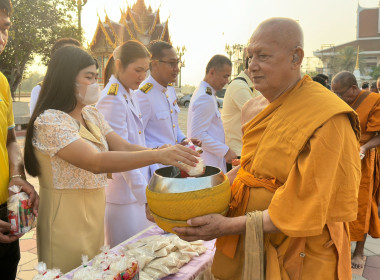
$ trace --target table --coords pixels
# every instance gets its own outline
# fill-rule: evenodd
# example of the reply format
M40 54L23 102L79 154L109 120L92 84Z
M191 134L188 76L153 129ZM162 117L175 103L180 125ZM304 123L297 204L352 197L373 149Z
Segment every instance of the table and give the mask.
M213 259L215 252L215 239L210 241L204 241L204 246L208 249L205 253L197 257L195 257L187 264L180 268L179 272L173 275L169 275L161 280L194 280L198 276L211 267ZM111 249L109 250L112 252L118 252L123 247L127 244L134 243L140 239L150 236L155 235L165 235L166 233L156 225L153 225L142 231ZM64 276L70 279L74 276L73 275L78 268L76 268Z

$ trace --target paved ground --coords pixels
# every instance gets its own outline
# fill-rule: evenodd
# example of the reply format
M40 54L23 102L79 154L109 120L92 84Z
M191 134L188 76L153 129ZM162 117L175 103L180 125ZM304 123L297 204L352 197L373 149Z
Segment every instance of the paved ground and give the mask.
M36 274L34 268L37 264L37 257L36 236L35 229L22 237L20 242L21 254L21 260L19 264L19 270L17 275L17 279L22 280L31 280ZM357 279L380 280L380 239L373 239L369 237L367 240L365 248L366 262L365 268L360 270L353 270L353 275L352 279ZM186 134L187 108L181 108L181 112L179 118L179 124L184 134ZM36 188L38 192L39 189L38 181L36 178L28 177L28 179ZM18 138L19 143L23 148L24 140L23 134L21 131Z

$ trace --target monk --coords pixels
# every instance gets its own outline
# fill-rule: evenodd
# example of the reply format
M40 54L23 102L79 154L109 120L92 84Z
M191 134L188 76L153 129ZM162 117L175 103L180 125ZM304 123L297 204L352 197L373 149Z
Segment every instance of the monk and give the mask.
M217 214L212 214L187 220L189 227L178 227L174 229L180 237L186 240L208 240L218 237L212 271L217 279L311 279L316 280L351 279L350 247L348 223L356 219L358 186L360 182L360 164L358 140L360 136L359 121L354 111L333 93L307 76L301 77L300 69L304 55L302 29L295 20L284 18L272 18L261 23L253 33L248 48L250 62L249 67L255 88L269 101L268 106L244 125L241 165L227 173L231 183L232 196L227 217Z
M360 90L355 76L349 72L344 71L335 75L332 81L332 89L339 97L353 108L357 113L359 117L361 130L360 144L361 164L361 178L359 190L357 219L349 224L351 241L356 241L356 247L353 254L352 263L352 268L362 268L364 264L363 254L366 237L368 232L374 238L380 238L380 221L378 216L379 194L379 162L378 153L376 147L380 146L380 94L364 90Z

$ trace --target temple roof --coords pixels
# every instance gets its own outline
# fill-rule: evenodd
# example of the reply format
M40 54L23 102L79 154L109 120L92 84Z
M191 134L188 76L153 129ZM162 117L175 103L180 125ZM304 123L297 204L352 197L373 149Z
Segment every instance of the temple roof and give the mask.
M356 49L359 45L360 49L359 55L364 55L372 55L370 54L376 55L380 54L380 38L363 38L365 39L360 39L349 42L321 50L314 51L314 55L318 57L329 56L337 54L338 51L345 48L346 47L350 46Z
M96 52L101 49L105 49L104 42L110 47L114 48L126 41L131 40L137 40L147 46L152 40L162 40L170 43L170 37L168 27L168 21L161 23L159 9L153 13L151 7L146 7L144 0L138 0L132 8L129 5L126 11L121 10L121 16L119 22L112 21L107 14L103 22L99 19L97 27L90 46L91 51Z

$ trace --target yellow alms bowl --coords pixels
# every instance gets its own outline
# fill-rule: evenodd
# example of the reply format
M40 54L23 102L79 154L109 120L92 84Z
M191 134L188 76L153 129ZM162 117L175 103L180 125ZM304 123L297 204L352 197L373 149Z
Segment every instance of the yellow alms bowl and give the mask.
M200 178L193 178L189 179L179 178L173 178L168 182L164 180L161 181L152 179L146 190L147 201L150 209L155 215L165 219L176 221L185 221L191 218L213 213L222 213L228 206L231 194L229 180L219 169L208 166L206 170L210 170L211 175ZM160 192L160 190L167 191L167 186L172 184L177 188L183 187L180 193ZM190 182L192 187L198 190L186 191L186 186ZM213 176L218 176L218 180L211 180L207 181L208 178ZM158 184L162 183L163 187L152 186L152 182ZM214 181L218 184L210 186L206 184L212 184ZM155 174L157 176L157 170Z

